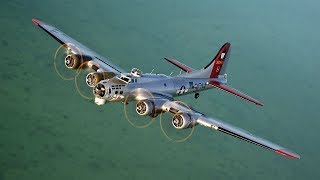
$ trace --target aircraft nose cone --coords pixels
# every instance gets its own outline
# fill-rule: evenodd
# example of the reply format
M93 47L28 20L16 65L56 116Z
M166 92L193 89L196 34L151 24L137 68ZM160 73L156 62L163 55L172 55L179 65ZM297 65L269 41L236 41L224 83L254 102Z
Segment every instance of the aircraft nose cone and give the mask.
M94 95L99 96L97 97L103 98L106 93L105 88L106 87L102 84L100 83L95 86L93 91Z

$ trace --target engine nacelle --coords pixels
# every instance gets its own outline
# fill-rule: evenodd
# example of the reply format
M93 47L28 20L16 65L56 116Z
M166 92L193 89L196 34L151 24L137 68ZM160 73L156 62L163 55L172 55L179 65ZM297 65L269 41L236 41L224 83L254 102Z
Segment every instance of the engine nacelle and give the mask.
M107 79L109 79L115 76L115 74L111 72L91 72L93 73L89 73L86 77L86 82L89 87L94 87L101 81Z
M102 83L98 83L93 89L93 93L95 96L96 97L102 99L106 97L104 96L108 93L107 90L106 86Z
M81 65L82 61L80 56L75 54L69 54L71 55L67 55L65 58L65 66L70 69L76 69Z
M89 87L93 87L98 84L101 80L104 80L103 74L102 73L92 72L93 73L89 73L86 77L86 82Z
M184 129L189 128L195 126L195 122L194 124L191 118L188 114L183 113L181 114L177 114L173 115L172 120L172 125L177 129Z
M65 66L70 69L75 69L79 68L79 67L83 62L90 61L92 58L91 57L82 55L83 56L76 54L70 54L65 57Z
M154 105L151 101L147 100L142 100L144 101L138 101L136 105L136 112L140 115L142 116L151 115L154 113L155 106Z

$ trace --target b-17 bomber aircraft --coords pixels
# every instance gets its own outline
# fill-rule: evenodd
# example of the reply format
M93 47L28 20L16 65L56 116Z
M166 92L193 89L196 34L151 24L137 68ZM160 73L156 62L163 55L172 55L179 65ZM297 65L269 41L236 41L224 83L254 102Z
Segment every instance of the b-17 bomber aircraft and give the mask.
M172 114L171 123L177 131L190 128L194 130L194 126L201 125L219 131L267 149L284 156L291 158L301 158L298 154L274 143L254 135L242 129L233 126L216 118L211 118L200 112L179 101L175 101L174 97L190 94L194 94L195 98L199 98L199 92L210 89L218 89L229 93L245 100L259 106L263 106L263 104L249 96L226 85L227 81L227 76L226 71L231 49L231 43L225 43L210 63L200 70L194 69L174 59L166 58L164 59L186 72L175 76L150 73L142 73L139 69L133 68L129 73L118 67L105 58L96 53L56 28L44 22L32 18L32 22L58 41L62 47L66 49L63 62L66 70L72 69L78 72L82 69L88 69L92 71L87 74L85 79L86 85L92 89L95 104L99 105L103 105L108 102L121 102L125 104L134 102L134 110L140 117L145 116L153 118L166 112Z

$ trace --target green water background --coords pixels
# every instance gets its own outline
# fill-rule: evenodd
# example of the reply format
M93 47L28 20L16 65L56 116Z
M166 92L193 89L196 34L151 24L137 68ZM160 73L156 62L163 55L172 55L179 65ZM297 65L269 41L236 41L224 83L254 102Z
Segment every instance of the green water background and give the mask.
M234 0L216 1L168 0L154 1L144 0L92 1L58 0L54 1L34 0L1 0L0 5L0 144L0 180L23 179L91 179L267 179L302 179L315 180L320 178L318 163L320 159L319 123L320 61L319 44L320 40L319 1L276 0L262 1L256 0L240 1ZM62 81L56 74L52 65L53 56L58 45L56 41L31 23L31 18L39 18L59 28L72 37L110 59L116 64L127 70L137 66L147 73L154 68L156 73L178 74L179 70L161 59L166 56L178 59L194 68L201 68L209 62L223 43L231 41L233 50L228 68L229 81L230 85L262 101L266 106L257 107L240 99L216 90L201 93L199 100L194 100L192 95L181 99L207 114L224 120L298 152L301 156L301 160L292 160L218 132L201 127L197 128L190 140L183 143L173 143L167 140L160 130L158 121L145 129L137 129L131 126L123 116L123 104L113 103L100 107L81 98L75 90L73 82Z

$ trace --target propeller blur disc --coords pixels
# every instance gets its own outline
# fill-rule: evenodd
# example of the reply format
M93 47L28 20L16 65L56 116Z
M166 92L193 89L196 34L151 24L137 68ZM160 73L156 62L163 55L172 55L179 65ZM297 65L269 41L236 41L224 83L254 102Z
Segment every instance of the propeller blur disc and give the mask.
M83 60L82 52L81 51L78 47L71 43L67 43L60 45L57 49L54 56L53 63L56 72L62 80L74 80L75 76L79 73L78 69L71 69L67 68L65 63L65 58L69 55L76 54L80 56L80 60Z
M94 87L90 87L87 83L87 78L88 74L97 72L90 68L88 68L87 69L89 61L82 63L79 67L77 71L78 71L74 79L75 85L76 88L80 96L84 98L85 99L89 100L93 100L94 99L93 88ZM93 62L89 62L94 64L96 64ZM96 80L98 81L100 80ZM97 83L99 82L95 82Z
M124 104L124 114L129 123L133 126L137 128L145 128L149 127L156 118L157 117L151 117L148 115L140 115L136 112L140 112L141 110L141 108L147 108L139 105L139 103L145 100L152 102L154 99L153 95L148 90L144 89L138 89L137 91L129 93L131 94L135 94L134 96L139 98L137 100L133 100L132 97L128 96L125 97ZM134 93L138 93L139 94L138 96Z
M183 142L190 138L192 136L195 129L195 127L184 129L176 129L172 124L172 120L173 114L169 113L161 113L160 116L160 126L161 130L165 136L167 138L171 141L176 142ZM184 103L180 101L176 101L176 103L178 103L186 107L191 111L192 111L190 107Z

